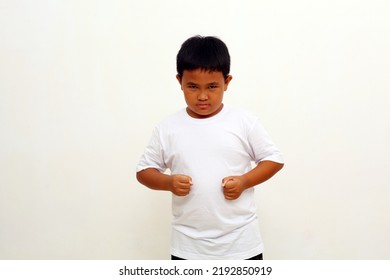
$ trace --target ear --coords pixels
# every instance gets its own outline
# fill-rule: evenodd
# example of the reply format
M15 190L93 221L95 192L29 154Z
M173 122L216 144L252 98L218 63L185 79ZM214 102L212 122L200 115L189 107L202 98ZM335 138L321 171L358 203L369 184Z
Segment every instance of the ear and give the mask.
M181 77L178 73L176 76L176 78L179 82L180 84L181 82Z
M178 81L182 89L181 81L182 83L182 77L178 74L177 73L176 78Z
M224 91L226 91L228 87L228 86L231 81L233 77L230 75L229 74L225 80Z

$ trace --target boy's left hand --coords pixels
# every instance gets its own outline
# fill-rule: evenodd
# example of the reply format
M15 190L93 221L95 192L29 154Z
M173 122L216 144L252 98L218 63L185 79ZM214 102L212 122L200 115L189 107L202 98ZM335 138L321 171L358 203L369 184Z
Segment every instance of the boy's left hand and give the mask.
M246 188L245 187L241 176L231 176L223 179L222 182L223 194L224 192L225 199L229 200L233 200L237 199Z

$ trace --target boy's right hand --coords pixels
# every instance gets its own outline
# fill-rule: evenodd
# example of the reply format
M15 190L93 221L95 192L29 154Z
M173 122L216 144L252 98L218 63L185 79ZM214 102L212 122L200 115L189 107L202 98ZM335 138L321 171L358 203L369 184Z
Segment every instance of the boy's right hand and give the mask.
M189 194L192 184L192 180L190 176L179 174L174 174L176 175L171 175L172 177L172 184L171 189L170 191L174 194L178 196L185 196Z

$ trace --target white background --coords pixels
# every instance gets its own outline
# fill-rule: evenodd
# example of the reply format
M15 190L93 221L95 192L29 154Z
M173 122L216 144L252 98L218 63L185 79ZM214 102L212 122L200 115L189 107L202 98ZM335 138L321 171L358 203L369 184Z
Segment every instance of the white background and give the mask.
M0 259L169 259L170 219L170 194L148 190L135 180L135 167L157 121L185 106L175 75L175 57L183 40L197 34L218 36L228 44L231 55L233 80L225 96L225 104L249 110L257 114L285 156L286 167L270 181L257 188L258 211L266 248L265 257L269 259L390 259L390 179L390 112L390 5L388 0L268 1L199 0L195 1L110 0L88 1L0 0Z

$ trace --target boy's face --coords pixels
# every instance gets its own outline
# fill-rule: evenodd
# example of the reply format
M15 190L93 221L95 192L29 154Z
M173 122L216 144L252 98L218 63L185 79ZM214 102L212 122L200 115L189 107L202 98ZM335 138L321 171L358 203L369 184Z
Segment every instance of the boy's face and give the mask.
M225 79L222 72L212 71L214 72L204 71L200 69L193 70L184 70L181 78L179 75L176 76L181 86L187 106L187 111L190 116L194 118L209 118L219 113L223 107L223 96L232 78L230 75Z

